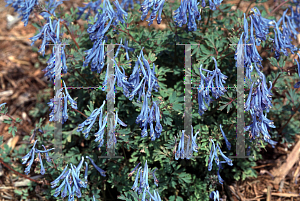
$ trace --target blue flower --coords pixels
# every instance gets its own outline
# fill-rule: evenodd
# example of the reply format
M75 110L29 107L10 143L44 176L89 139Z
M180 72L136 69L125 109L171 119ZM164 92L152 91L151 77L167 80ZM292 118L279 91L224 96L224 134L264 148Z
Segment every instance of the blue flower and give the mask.
M7 103L3 103L1 104L0 105L0 110L2 107L3 106Z
M218 144L217 143L217 147L221 155L228 165L232 166L233 164L232 165L232 160L225 156L220 148Z
M214 200L215 201L219 201L219 192L217 189L216 191L212 191L209 197L209 198Z
M180 151L180 158L183 159L185 158L184 143L184 135L185 131L183 130L182 129L182 133L181 137L179 145L180 144L179 146L181 146Z
M142 167L141 166L138 170L136 175L134 184L131 189L135 191L137 191L138 182L138 178L140 171Z
M224 139L226 143L227 149L230 150L231 149L231 145L229 141L228 141L224 132L223 132L221 124L220 125L220 129Z
M140 161L135 168L128 174L129 177L133 176L132 175L136 170L140 164Z
M91 162L92 164L101 175L101 176L105 177L106 176L105 173L106 171L103 170L96 165L92 159L88 156L85 157L88 158Z
M216 149L213 143L211 145L210 155L208 161L208 171L211 171L212 167L213 160L215 156L215 149Z
M152 175L154 180L154 184L158 187L158 185L159 181L155 175L155 171L157 170L157 168L153 170Z

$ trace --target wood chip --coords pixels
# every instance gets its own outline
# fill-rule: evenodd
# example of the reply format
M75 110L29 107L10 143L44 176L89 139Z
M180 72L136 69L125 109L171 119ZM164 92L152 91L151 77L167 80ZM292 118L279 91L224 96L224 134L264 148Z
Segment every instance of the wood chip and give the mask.
M12 95L13 94L13 90L8 90L6 91L0 92L0 97L7 97Z
M296 193L275 193L271 192L272 197L273 196L286 197L300 197L300 195ZM267 193L267 189L264 189L263 192L266 193Z
M297 143L294 147L292 151L287 158L285 163L278 168L275 168L271 170L271 174L275 177L274 184L279 184L281 180L283 180L294 165L299 159L300 151L300 141L299 139Z

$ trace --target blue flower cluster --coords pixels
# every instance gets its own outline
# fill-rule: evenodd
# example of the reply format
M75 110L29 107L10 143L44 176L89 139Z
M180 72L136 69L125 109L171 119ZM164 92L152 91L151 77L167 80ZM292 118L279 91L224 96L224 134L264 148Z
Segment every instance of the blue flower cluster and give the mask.
M202 73L202 63L200 66L200 83L198 89L198 98L199 108L198 113L202 116L207 109L208 108L205 106L205 102L209 107L212 100L209 94L210 90L211 91L213 96L217 99L221 96L227 91L224 86L223 84L226 83L227 76L221 73L220 69L217 67L217 63L216 58L212 57L215 63L215 70L211 71L203 69L203 70L207 72L207 76L205 77ZM215 77L215 86L213 80Z
M118 87L122 87L124 95L131 101L138 93L139 95L137 102L141 102L141 98L144 98L143 104L140 115L136 118L136 123L139 124L142 129L141 137L145 137L148 135L147 128L149 123L150 127L150 135L152 142L157 138L159 138L162 131L162 127L160 123L160 112L159 107L156 102L153 102L151 109L148 106L151 99L152 90L158 92L159 87L157 78L155 75L155 66L154 62L152 70L149 63L145 58L143 54L143 47L138 58L135 64L133 71L129 78L126 76L124 68L121 65L122 72L113 58L115 65L115 77L114 82L117 82ZM127 50L132 51L135 49L129 48L125 40L125 44L123 47L122 40L114 57L115 59L118 54L121 46L126 50L126 55L128 61L129 58ZM107 70L105 79L103 83L103 87L102 90L104 90L107 83L108 77L108 70ZM155 129L153 124L155 120L156 124ZM139 79L142 74L143 76L142 80ZM145 91L147 87L147 92ZM142 63L141 58L143 61Z
M116 11L114 11L109 1L105 0L103 2L103 7L102 12L97 12L94 18L95 23L89 25L87 31L90 35L90 40L94 42L93 46L90 50L85 51L87 55L83 64L83 67L86 67L91 62L91 71L96 71L100 74L104 66L104 62L106 53L104 53L104 47L107 37L104 40L104 36L108 29L110 28L111 24L116 25L120 22L125 23L124 19L127 19L127 13L122 9L117 0L114 3L116 7ZM98 4L95 5L97 9ZM105 26L106 22L108 24Z
M142 201L149 201L146 198L147 194L150 196L150 201L153 199L153 201L161 201L160 195L159 195L158 191L153 190L153 194L150 193L150 189L148 181L148 169L147 160L146 160L144 168L144 170L140 170L143 168L141 167L139 168L136 175L134 183L131 189L137 192L139 195L142 194ZM158 181L154 174L154 173L156 170L157 169L153 170L152 174L154 181L155 185L158 186ZM133 169L135 170L131 171L129 175L132 176L132 175L136 170L138 167L140 163ZM140 185L138 185L139 181L140 179Z
M219 173L220 169L223 169L222 165L220 164L225 163L226 163L231 166L233 166L232 161L232 160L225 156L217 143L217 146L215 146L213 139L210 139L211 143L211 148L210 155L208 161L208 171L210 171L212 170L213 160L215 160L215 162L218 166L218 171L217 173L220 185L221 183L222 185L224 181L221 177ZM221 155L225 161L220 161L218 155L218 149Z
M193 152L197 152L198 146L196 142L197 134L198 136L199 130L194 136L193 133L193 127L191 124L191 136L188 136L188 143L185 151L184 148L184 136L185 130L182 130L182 136L181 136L177 151L176 150L175 159L176 160L180 159L178 158L185 159L191 159ZM191 146L190 144L191 142ZM177 145L177 142L176 143Z
M88 126L83 132L83 133L85 136L85 138L87 138L91 129L95 122L99 114L100 114L99 121L99 130L93 135L96 137L95 142L99 142L98 148L99 147L101 147L103 145L104 141L103 137L104 135L104 130L106 126L108 114L104 117L104 121L102 118L103 118L103 108L105 104L105 101L103 101L103 103L101 107L97 109L95 109L89 117L82 123L78 125L78 127L77 132L81 132L85 126L89 125ZM116 127L117 123L118 123L123 126L126 127L127 125L121 121L118 117L118 115L116 111L115 118L115 123L114 128ZM114 143L118 142L117 141L114 133L113 132L114 138Z
M60 23L61 19L56 20L51 18L49 13L45 12L44 11L41 15L45 18L47 22L39 32L38 34L30 38L31 42L32 40L31 47L37 40L41 39L42 41L41 47L40 47L39 51L44 57L46 46L50 43L61 45L60 36ZM55 73L58 69L55 68L55 59L55 54L56 50L54 45L52 49L52 54L51 54L49 59L47 62L48 66L42 71L46 72L45 76L51 81L55 79ZM62 45L64 46L61 46L61 53L62 69L62 73L67 73L66 57L64 49L66 45ZM58 5L63 2L57 2L58 3L54 4L55 8ZM55 13L52 15L55 16ZM49 4L51 4L51 0Z
M62 92L63 88L57 91L55 97L48 102L51 112L49 115L50 121L62 122L63 125L67 120L68 118L67 109L67 101L69 100L73 109L77 109L77 104L68 93L67 88L64 81L63 80L65 91L65 93ZM57 101L56 105L55 102L55 101ZM63 102L62 104L62 100L63 98Z
M158 12L157 23L160 24L162 19L161 16L161 12L162 14L163 7L165 0L145 0L143 4L141 4L141 6L140 10L142 13L141 20L143 21L146 17L147 16L149 11L151 8L152 6L152 12L150 16L146 21L149 22L148 26L149 26L154 23L153 22L153 21L156 17L157 12Z
M251 77L251 73L253 70L253 63L255 68L262 67L261 63L262 59L257 50L256 45L260 47L261 41L266 41L269 33L269 30L272 26L275 35L274 39L270 38L268 39L273 42L273 47L272 51L275 51L275 58L279 59L281 51L285 56L289 56L288 55L287 49L289 49L293 55L297 48L291 43L292 41L291 37L296 38L297 34L296 28L300 27L296 22L300 20L300 18L297 9L295 15L292 7L290 8L291 12L291 16L287 16L288 9L284 11L283 15L277 22L273 20L269 20L262 17L260 11L255 7L250 10L254 13L250 15L251 24L250 29L250 38L248 35L248 22L246 17L244 13L244 32L241 34L238 47L236 51L235 59L238 60L237 56L237 52L242 51L244 52L244 65L246 69L246 77L252 81ZM253 26L255 29L255 39L254 34ZM280 28L281 22L282 24Z
M63 180L61 184L55 190L54 196L57 197L61 194L62 198L66 197L68 193L68 201L74 201L74 196L76 195L79 199L82 195L81 192L81 188L87 188L88 176L88 164L89 163L85 162L86 167L85 168L84 181L79 178L80 176L80 171L84 161L84 157L83 156L77 167L71 163L70 162L70 166L68 169L68 163L62 173L53 181L51 183L51 188L55 188L58 184L60 180ZM92 164L101 175L105 177L105 171L98 167L90 157L86 156L91 162Z
M257 138L259 138L262 133L264 141L270 143L274 147L277 142L270 140L271 136L267 131L271 128L275 128L272 121L263 114L264 110L267 114L272 106L272 95L271 91L272 87L272 82L269 82L270 86L268 89L266 82L266 78L262 71L262 59L257 50L256 46L260 46L261 42L268 40L269 29L273 27L274 35L274 39L269 38L269 40L273 42L273 50L275 53L275 58L279 59L281 51L285 56L289 56L287 49L289 49L293 55L297 48L292 43L292 37L296 38L297 34L296 28L300 27L297 23L299 20L299 9L294 14L293 8L290 6L291 16L286 15L289 9L285 10L282 17L277 22L274 20L269 20L262 17L258 9L255 7L251 9L252 13L249 17L251 22L250 29L250 37L248 33L248 23L245 13L244 16L244 31L241 35L236 52L235 58L237 61L237 66L240 59L238 56L238 52L243 52L244 56L244 65L246 69L246 77L252 82L247 100L244 106L245 111L249 111L252 118L252 123L243 129L250 132L251 141ZM254 68L260 77L256 81L252 81L251 74ZM298 74L300 69L297 59L298 69ZM295 88L299 85L296 82ZM249 146L247 151L249 154ZM254 33L254 29L255 27L255 36Z
M199 1L197 4L197 0L182 0L181 3L180 7L174 11L174 20L177 26L182 27L182 25L187 23L187 11L189 14L188 31L196 31L197 29L197 25L195 21L196 18L198 21L201 20L201 16L199 11L198 10ZM205 5L205 2L204 3Z
M35 158L35 153L38 154L38 157L35 159L40 162L41 168L40 174L41 173L43 175L45 174L45 170L43 164L41 156L41 153L45 153L46 154L46 158L47 162L51 162L48 152L55 149L53 148L47 150L44 145L41 146L43 146L45 150L39 150L35 148L37 141L36 139L32 148L29 153L28 153L23 157L22 158L22 164L23 164L27 163L26 165L27 166L24 172L27 176L30 172L30 170ZM28 163L27 162L30 157L31 157L30 161Z
M18 12L19 13L19 17L21 17L23 22L24 22L24 26L27 26L29 18L30 15L34 7L39 4L38 0L5 0L6 2L6 7L10 5L14 8L14 12Z

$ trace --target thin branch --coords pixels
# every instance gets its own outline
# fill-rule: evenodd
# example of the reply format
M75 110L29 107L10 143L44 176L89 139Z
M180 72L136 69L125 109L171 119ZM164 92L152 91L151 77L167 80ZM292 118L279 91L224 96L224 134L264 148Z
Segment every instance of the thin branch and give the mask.
M283 5L291 0L286 0L288 1L285 1L280 4L273 10L272 9L272 13L271 11L268 15L269 16L273 13L280 8L282 8L282 4Z
M1 160L3 159L0 159L0 163L10 170L14 172L15 173L20 176L36 183L43 184L45 183L41 181L38 181L29 177L28 177L25 175L16 171L13 169L3 161ZM46 185L51 185L47 182L46 180Z

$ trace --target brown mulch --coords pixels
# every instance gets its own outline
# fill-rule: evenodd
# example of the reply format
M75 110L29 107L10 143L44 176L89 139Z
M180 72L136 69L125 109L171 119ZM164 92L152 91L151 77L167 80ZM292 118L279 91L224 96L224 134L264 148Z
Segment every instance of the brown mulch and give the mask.
M20 118L24 121L18 126L18 130L15 137L8 133L8 129L9 125L1 123L6 117L0 116L0 133L4 138L4 144L8 144L13 149L18 149L22 144L27 143L22 141L23 137L30 135L39 119L34 119L29 113L35 106L38 102L40 96L47 94L52 98L53 92L47 82L42 71L46 66L38 61L38 53L33 51L28 38L34 36L36 28L29 23L25 28L23 22L19 21L12 26L11 29L7 29L7 15L17 16L12 7L4 7L6 2L0 1L0 80L0 102L7 102L8 114L15 118ZM231 196L226 199L235 201L239 200L248 201L252 200L261 201L295 201L300 200L300 186L294 182L296 181L300 182L298 178L300 171L299 155L294 146L298 149L296 140L295 145L289 148L280 145L274 149L268 149L268 152L262 151L264 159L257 162L258 166L252 168L259 174L258 178L248 179L242 182L237 182L228 186L224 184L224 190L229 192ZM23 178L16 179L16 174L0 164L0 200L17 200L14 190L23 188L15 187L16 182L24 182ZM271 176L279 174L278 169L279 166L289 168L284 180L277 183ZM155 21L153 26L160 29L164 29L168 26L164 23L158 26ZM250 2L242 2L240 5L245 11ZM291 159L287 160L291 153L295 153L296 161ZM272 6L273 0L271 0L263 5L266 7ZM148 22L143 22L139 24L146 27ZM17 163L8 165L15 169ZM49 123L47 117L44 123ZM35 199L42 200L41 196ZM39 63L40 67L34 67ZM40 190L38 185L36 192ZM230 1L233 3L239 2L237 1ZM294 161L288 165L289 161ZM37 42L36 46L41 43ZM70 5L70 2L65 3Z

